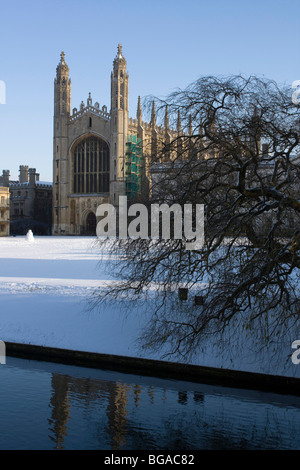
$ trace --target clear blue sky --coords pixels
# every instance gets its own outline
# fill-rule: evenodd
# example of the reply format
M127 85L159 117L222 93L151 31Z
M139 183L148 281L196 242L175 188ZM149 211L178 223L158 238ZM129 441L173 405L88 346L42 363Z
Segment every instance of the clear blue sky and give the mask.
M135 117L138 96L154 95L162 97L178 87L183 88L202 75L256 74L287 84L300 79L299 47L300 43L300 0L150 0L84 0L22 0L0 1L0 32L1 46L0 79L5 81L7 90L6 105L0 105L0 169L10 169L12 178L17 178L19 165L24 164L37 168L43 181L52 181L53 86L53 82L61 50L65 52L72 82L72 107L79 107L81 100L85 101L90 91L94 100L110 107L110 74L118 43L122 43L129 70L129 92L130 116Z

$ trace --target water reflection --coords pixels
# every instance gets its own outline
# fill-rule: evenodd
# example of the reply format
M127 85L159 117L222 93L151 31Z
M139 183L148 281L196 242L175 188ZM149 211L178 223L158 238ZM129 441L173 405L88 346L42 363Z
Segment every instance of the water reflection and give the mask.
M47 363L9 358L8 365L0 368L1 385L0 396L0 419L6 433L0 437L0 449L101 449L105 450L146 449L174 449L178 450L207 449L299 449L300 423L300 398L273 394L153 378Z
M126 446L126 437L128 430L128 398L129 388L126 384L114 383L116 384L109 383L110 387L110 390L106 414L108 418L107 432L111 439L110 443L113 450L117 450L122 448Z
M49 420L49 428L51 432L49 436L51 440L55 442L55 449L64 449L64 439L67 434L67 426L70 415L69 390L70 377L56 374L52 374L51 381L51 385L52 393L50 401L51 417Z
M131 428L128 415L129 411L129 398L133 399L134 406L138 408L143 388L139 385L130 385L118 382L72 377L68 375L60 375L53 373L51 380L51 386L52 392L50 401L51 417L49 420L50 439L55 442L55 449L64 449L64 440L67 435L71 417L70 412L73 403L77 403L78 407L85 410L94 409L99 406L105 409L106 421L102 415L98 431L100 436L104 429L109 439L109 447L113 450L119 450L126 447L126 437ZM154 404L154 398L153 387L149 387L148 392L152 404Z

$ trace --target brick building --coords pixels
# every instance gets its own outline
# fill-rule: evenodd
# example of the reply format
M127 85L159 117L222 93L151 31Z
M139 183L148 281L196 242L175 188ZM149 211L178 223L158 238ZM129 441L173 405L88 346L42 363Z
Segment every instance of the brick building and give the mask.
M9 188L7 187L0 186L0 237L5 236L9 236L10 230L10 201Z

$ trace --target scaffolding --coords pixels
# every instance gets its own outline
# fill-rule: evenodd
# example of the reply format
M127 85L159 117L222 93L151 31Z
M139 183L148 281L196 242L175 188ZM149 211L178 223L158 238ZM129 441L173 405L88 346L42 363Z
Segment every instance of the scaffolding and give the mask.
M142 153L143 155L142 143L140 139L138 139L136 135L130 135L126 144L126 157L125 161L126 181L126 195L129 200L134 198L141 192L142 180Z

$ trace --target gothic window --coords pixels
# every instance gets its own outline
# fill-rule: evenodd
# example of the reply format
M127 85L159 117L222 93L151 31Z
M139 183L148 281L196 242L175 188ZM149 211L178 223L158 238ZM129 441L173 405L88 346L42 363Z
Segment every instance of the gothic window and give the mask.
M103 140L94 136L85 139L77 145L74 151L74 163L73 186L73 192L78 194L105 193L109 193L109 148L107 143Z
M70 207L71 211L70 216L70 222L71 224L75 224L75 200L71 200L71 204Z

